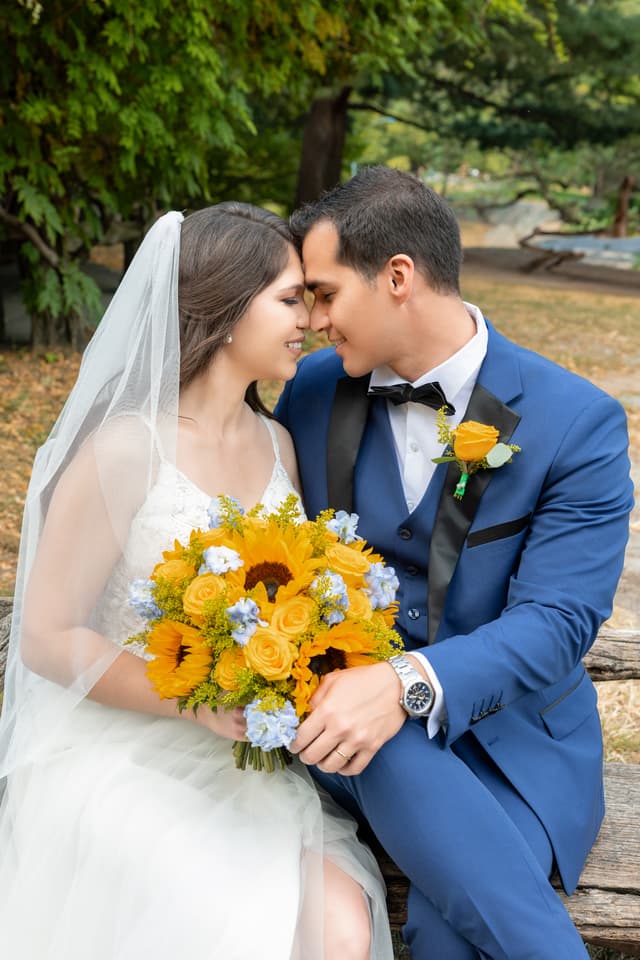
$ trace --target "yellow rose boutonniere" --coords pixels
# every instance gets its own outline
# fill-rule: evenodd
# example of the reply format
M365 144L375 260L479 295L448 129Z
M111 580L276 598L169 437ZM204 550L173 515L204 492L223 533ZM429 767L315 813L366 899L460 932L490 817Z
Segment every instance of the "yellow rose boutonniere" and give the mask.
M447 424L444 406L438 412L437 417L438 437L441 442L448 445L449 449L440 457L432 458L434 463L455 462L460 469L461 475L453 494L456 499L463 499L469 477L480 469L496 469L511 461L513 454L519 452L521 448L514 444L506 444L499 441L499 430L494 426L473 421L464 421L453 429Z

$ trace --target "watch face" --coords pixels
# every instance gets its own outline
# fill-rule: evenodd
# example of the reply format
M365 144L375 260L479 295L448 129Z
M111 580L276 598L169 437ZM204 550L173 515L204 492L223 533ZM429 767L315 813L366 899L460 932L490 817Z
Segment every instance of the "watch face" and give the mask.
M420 681L411 684L408 688L405 695L405 704L408 710L419 714L425 712L430 707L432 700L432 689L426 682Z

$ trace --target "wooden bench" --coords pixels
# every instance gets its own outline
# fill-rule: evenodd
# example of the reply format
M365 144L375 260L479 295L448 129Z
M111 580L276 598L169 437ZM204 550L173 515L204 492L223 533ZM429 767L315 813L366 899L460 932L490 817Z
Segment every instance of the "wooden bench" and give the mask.
M559 892L586 943L611 948L629 956L640 957L640 764L607 763L605 767L606 817L599 836L586 864L577 891L569 898ZM627 679L640 679L640 631L615 631L603 629L584 663L595 681L613 681ZM389 916L395 937L406 919L407 879L381 849L377 848L376 853L386 881ZM10 598L0 598L0 688L4 677L12 603Z

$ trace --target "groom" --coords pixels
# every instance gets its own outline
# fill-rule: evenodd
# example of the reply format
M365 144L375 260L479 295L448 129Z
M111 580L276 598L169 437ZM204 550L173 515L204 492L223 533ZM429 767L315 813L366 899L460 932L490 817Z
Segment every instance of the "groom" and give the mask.
M609 611L622 567L632 499L624 412L616 401L586 381L505 339L459 294L460 238L454 215L438 195L409 174L373 166L294 215L291 221L302 250L307 286L315 296L310 326L326 332L332 347L306 357L283 393L276 412L294 436L309 516L330 506L359 514L359 531L394 567L400 583L398 627L405 639L406 653L390 662L333 673L317 689L311 715L300 727L295 748L320 782L346 807L360 812L411 882L405 936L415 960L571 960L587 957L583 943L547 879L555 866L568 893L573 890L603 817L602 748L595 689L581 662ZM436 409L444 407L452 430L464 419L497 429L501 441L521 447L509 463L471 473L461 500L453 495L461 473L456 464L432 463L443 452L436 425Z

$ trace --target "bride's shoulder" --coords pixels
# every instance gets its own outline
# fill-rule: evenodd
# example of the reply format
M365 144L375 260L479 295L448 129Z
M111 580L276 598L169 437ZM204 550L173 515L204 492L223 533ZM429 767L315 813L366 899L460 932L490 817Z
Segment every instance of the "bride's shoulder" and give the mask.
M162 454L163 444L162 430L159 425L155 430L142 416L131 414L112 417L91 432L82 445L81 452L94 457L101 462L134 467L147 464ZM164 444L168 443L165 435Z
M150 477L156 472L163 455L163 448L168 444L168 434L159 423L155 430L142 416L132 414L113 416L92 430L83 440L72 457L64 473L66 480L71 476L85 478L89 483L92 476L98 478L103 489L107 482L113 490L121 485L123 490L143 489L148 486Z

